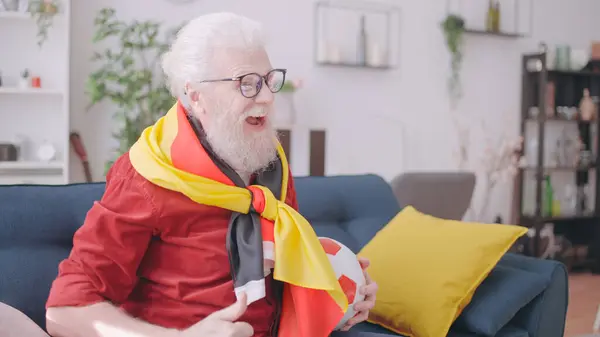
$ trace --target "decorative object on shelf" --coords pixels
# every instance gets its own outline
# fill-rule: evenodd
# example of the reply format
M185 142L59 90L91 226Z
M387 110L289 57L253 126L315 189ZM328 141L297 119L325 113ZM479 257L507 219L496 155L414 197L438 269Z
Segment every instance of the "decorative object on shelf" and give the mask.
M557 47L556 45L556 50L555 69L560 70L570 70L571 68L571 49L569 45L558 45Z
M92 60L101 66L89 75L86 84L86 93L90 100L88 109L105 100L111 101L118 107L114 113L115 117L119 122L118 129L114 134L119 144L115 154L115 158L128 151L146 127L155 123L173 104L174 100L165 85L162 77L153 76L158 69L159 59L163 52L167 50L171 39L180 27L170 30L164 36L161 24L152 20L127 22L117 19L115 8L105 8L100 10L95 19L95 31L93 42L98 43L116 39L117 43L104 50L95 52ZM106 162L106 170L112 166L113 161Z
M560 136L557 141L555 152L555 167L573 167L577 165L578 159L578 154L581 149L582 144L580 139L577 137L576 139L568 132L566 127L563 127Z
M59 0L29 0L29 6L28 10L36 21L38 27L38 31L37 35L38 39L38 46L41 47L48 38L48 29L52 26L54 17L56 16L59 11Z
M578 107L559 106L557 107L556 108L556 117L563 120L576 120L578 117Z
M498 0L489 0L487 15L486 20L486 30L489 32L500 33L500 5Z
M442 24L442 27L446 41L446 44L451 57L450 63L451 75L449 79L448 86L452 105L455 106L462 96L462 88L460 80L460 74L463 57L463 39L465 28L465 22L462 17L455 15L448 15Z
M17 146L18 152L18 160L24 160L28 159L29 155L30 147L30 138L25 135L21 134L18 134L14 136L14 138L13 145Z
M393 68L393 53L397 54L396 45L396 33L399 29L399 20L400 10L392 5L361 0L352 2L329 0L320 0L315 2L314 35L314 59L317 64L325 66L341 66L358 68L387 69ZM354 27L357 21L357 35L353 38L357 43L348 43L341 31L334 31L339 27Z
M386 65L387 64L387 60L385 58L385 51L381 48L379 44L372 42L369 47L367 55L368 55L367 64L368 66L375 67L381 67Z
M554 82L548 82L546 86L546 116L549 117L554 117L556 113L555 104L555 94L556 90Z
M3 9L6 11L18 11L19 9L20 0L1 0L1 4L3 5Z
M571 49L570 54L570 70L575 71L581 71L587 65L590 60L590 52L586 49L579 48L577 49Z
M5 161L13 162L18 160L18 149L16 145L11 143L0 143L0 162L7 162Z
M591 43L591 48L590 46L591 52L591 56L590 54L591 60L600 60L600 41L594 41L592 42Z
M552 183L551 178L549 174L544 174L544 184L543 189L544 193L543 196L542 215L549 217L561 214L559 206L557 208L556 206L554 194L554 189Z
M367 38L366 27L366 20L365 15L361 15L358 35L357 42L357 50L356 63L359 65L366 66L368 57L367 52L367 47L369 43Z
M473 5L465 6L466 1L460 0L446 0L446 16L454 15L465 18L469 18L466 23L465 28L465 34L476 36L509 39L518 39L532 36L534 17L534 0L516 0L512 1L513 6L510 9L510 2L495 0L488 0L487 11L484 3L481 14L481 20L472 17L472 13ZM501 20L503 16L509 18L506 23ZM499 2L502 2L502 10ZM479 5L482 1L477 2Z
M24 69L21 73L21 75L19 81L19 86L21 89L25 89L30 87L30 73L28 69Z
M34 88L41 88L41 78L38 76L33 76L31 80L31 86Z
M52 161L56 158L57 152L57 150L54 145L49 142L45 140L38 148L37 152L37 156L40 161L45 162L47 163Z
M586 121L590 121L594 120L597 116L598 112L598 108L595 102L590 96L590 92L588 88L583 89L583 96L580 102L579 107L580 112L581 120Z

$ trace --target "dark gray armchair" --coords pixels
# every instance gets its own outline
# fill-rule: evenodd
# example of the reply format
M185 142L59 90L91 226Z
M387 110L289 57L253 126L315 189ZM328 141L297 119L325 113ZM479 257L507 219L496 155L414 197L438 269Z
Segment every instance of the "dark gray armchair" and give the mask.
M476 177L474 173L470 172L409 172L398 175L391 182L391 186L398 201L401 206L411 205L421 212L440 218L455 220L461 220L469 207L473 194L476 181Z

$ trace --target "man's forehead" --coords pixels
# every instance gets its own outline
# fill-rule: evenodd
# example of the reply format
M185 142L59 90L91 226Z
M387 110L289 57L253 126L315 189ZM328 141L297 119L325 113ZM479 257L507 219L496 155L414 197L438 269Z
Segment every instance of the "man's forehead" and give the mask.
M231 49L229 50L221 50L215 53L214 63L215 67L219 74L226 77L234 77L250 73L257 73L264 75L273 69L268 56L264 49L254 50L249 50Z

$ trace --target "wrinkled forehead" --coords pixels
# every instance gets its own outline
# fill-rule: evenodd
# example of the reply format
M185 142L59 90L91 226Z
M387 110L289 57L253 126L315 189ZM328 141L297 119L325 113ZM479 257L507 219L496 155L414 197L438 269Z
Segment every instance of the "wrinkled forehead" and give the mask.
M226 78L239 76L249 73L257 73L263 75L272 70L272 66L266 50L262 47L252 48L233 48L217 48L214 50L212 63L217 76Z

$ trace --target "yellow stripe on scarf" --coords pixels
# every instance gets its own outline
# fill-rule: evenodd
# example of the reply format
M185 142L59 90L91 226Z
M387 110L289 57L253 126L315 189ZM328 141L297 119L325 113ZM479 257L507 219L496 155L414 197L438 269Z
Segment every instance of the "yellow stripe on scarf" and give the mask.
M276 199L269 189L262 186L255 186L263 190L266 204L261 216L274 222L275 254L274 278L295 286L328 291L343 312L346 312L348 305L347 299L336 277L332 267L313 229L306 219L294 209L285 203L289 174L286 156L280 144L278 144L278 151L282 164L283 172L281 200ZM136 171L150 182L169 190L180 192L192 200L200 204L218 207L245 214L249 212L252 201L252 195L248 189L225 184L181 170L173 166L170 155L171 145L177 133L177 109L175 105L168 113L152 126L144 130L140 138L131 148L129 154L131 162Z

